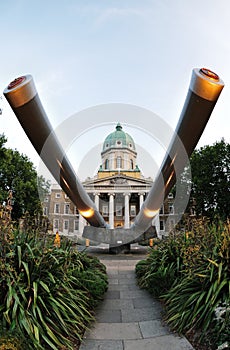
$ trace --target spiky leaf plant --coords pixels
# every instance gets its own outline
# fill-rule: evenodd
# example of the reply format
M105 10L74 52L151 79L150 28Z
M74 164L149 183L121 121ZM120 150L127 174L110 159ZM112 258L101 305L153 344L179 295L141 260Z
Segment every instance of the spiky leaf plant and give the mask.
M42 236L36 231L12 231L15 235L8 242L0 263L0 323L10 331L15 330L30 340L32 345L31 349L73 349L73 344L82 338L83 333L89 323L93 320L92 307L101 297L107 287L107 283L104 268L97 259L90 258L91 264L84 263L87 259L84 253L80 253L73 249L69 241L62 241L60 248L53 246L53 236ZM95 278L88 279L84 284L85 276L94 274ZM95 283L101 286L96 292L92 292L95 288Z

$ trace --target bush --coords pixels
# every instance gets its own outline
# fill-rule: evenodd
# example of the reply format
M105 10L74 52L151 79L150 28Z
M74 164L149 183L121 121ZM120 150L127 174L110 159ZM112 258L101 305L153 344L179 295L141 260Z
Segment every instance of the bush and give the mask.
M229 223L210 224L202 220L194 221L191 229L184 234L178 234L170 236L168 240L164 241L155 249L150 252L148 257L145 262L139 262L136 267L138 282L140 286L146 288L152 293L163 301L166 306L166 318L171 327L181 333L186 333L195 332L198 336L199 340L205 341L215 348L229 340L230 288L230 227ZM218 318L218 309L222 310L221 317Z
M32 346L28 344L27 349L73 349L73 344L81 340L84 331L89 323L93 318L92 308L101 298L107 287L107 279L105 275L105 268L96 258L87 258L85 253L76 252L68 241L62 239L60 248L55 247L53 243L53 235L42 235L37 231L21 231L12 229L12 222L4 217L5 222L1 222L0 243L5 243L1 245L0 266L0 324L10 332L15 330L23 337L30 339Z

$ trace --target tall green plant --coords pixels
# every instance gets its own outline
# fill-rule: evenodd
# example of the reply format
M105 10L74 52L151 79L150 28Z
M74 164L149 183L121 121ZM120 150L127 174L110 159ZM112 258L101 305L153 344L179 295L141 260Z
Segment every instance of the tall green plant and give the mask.
M7 249L3 254L4 258L1 262L0 268L1 272L0 281L0 323L10 331L16 330L24 336L31 340L32 345L31 349L52 349L56 350L61 348L72 349L73 343L81 339L83 333L89 322L93 320L92 312L93 300L99 300L107 287L106 277L102 274L103 268L98 269L99 261L95 261L87 266L85 254L80 253L73 249L69 242L63 240L59 249L53 246L53 236L41 236L39 232L27 230L28 231L12 231L15 237L6 243ZM92 293L95 287L95 278L87 279L87 285L83 283L88 272L93 271L97 278L96 283L100 282L101 287L99 291Z
M170 236L168 240L162 242L151 252L146 260L139 263L136 268L138 281L140 285L146 288L155 295L161 298L164 302L166 306L166 318L172 327L178 331L184 333L194 330L198 333L200 339L212 339L213 344L218 345L229 338L229 329L230 277L230 227L229 222L226 223L210 224L206 221L200 220L194 220L189 226L189 230L182 234ZM156 285L162 283L166 278L166 271L169 271L173 277L168 283L162 293ZM219 307L224 307L225 312L221 319L216 318L216 314ZM171 257L167 260L165 257Z

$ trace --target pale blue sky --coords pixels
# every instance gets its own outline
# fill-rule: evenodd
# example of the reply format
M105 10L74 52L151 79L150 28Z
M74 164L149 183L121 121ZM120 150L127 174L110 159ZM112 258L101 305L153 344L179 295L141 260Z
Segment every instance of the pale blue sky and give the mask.
M230 143L230 26L229 22L230 10L230 0L97 0L82 1L78 0L55 1L51 0L10 0L0 2L1 54L0 79L0 94L12 79L24 74L32 74L42 102L53 126L56 127L72 114L96 105L111 103L121 103L134 105L149 109L165 120L172 128L176 126L187 92L193 67L206 67L216 72L225 81L225 87L198 146L214 143L223 137ZM38 158L11 110L3 98L0 102L4 114L0 118L0 133L5 133L8 139L8 146L14 148L27 155L37 164ZM106 134L114 129L110 126L100 135L102 143ZM121 116L113 115L114 122L125 122ZM151 176L151 170L144 168L145 175ZM90 133L91 149L95 137ZM94 144L98 144L97 136Z

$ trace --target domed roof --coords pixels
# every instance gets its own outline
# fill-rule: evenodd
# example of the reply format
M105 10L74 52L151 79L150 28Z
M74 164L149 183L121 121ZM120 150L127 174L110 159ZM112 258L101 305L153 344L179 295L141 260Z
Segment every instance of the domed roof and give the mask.
M116 130L108 135L105 139L104 143L103 144L103 148L102 152L106 151L111 148L127 148L131 150L135 151L135 144L132 137L127 133L124 132L120 123L118 123L116 127Z

